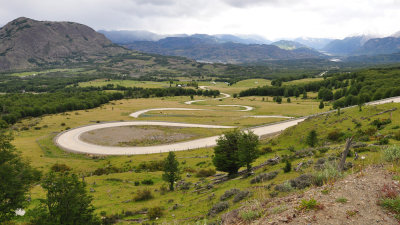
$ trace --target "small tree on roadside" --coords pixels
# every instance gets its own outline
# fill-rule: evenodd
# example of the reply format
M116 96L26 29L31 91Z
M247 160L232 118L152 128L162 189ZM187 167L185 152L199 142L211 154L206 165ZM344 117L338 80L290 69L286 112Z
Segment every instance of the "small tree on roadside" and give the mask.
M239 169L243 164L239 158L239 150L238 145L241 134L239 130L235 129L235 130L227 132L217 140L217 144L214 148L214 152L213 163L217 170L227 172L230 177L236 175Z
M177 160L174 152L169 152L168 156L165 158L164 163L164 174L162 175L162 179L167 182L169 183L169 187L170 191L173 191L174 189L174 182L175 182L180 179L179 172L179 163Z
M40 206L34 210L35 217L31 222L31 224L38 225L43 225L62 224L68 225L77 224L98 225L102 224L99 218L95 216L94 211L95 210L91 202L93 198L87 194L86 187L86 183L80 181L77 175L69 172L63 172L57 173L51 171L45 178L42 183L42 187L47 193L47 198L42 201Z
M32 185L40 179L40 173L36 170L32 168L28 162L22 160L21 156L17 153L15 148L11 143L13 138L10 134L0 130L0 224L9 220L15 216L15 210L19 208L25 208L27 201L27 195Z
M287 98L287 103L291 103L291 99L289 98Z
M310 146L311 147L315 147L317 143L318 139L317 141L317 132L315 130L311 130L308 135L306 139L306 144Z
M238 144L239 155L239 159L247 168L247 172L250 173L251 171L251 165L258 157L259 156L257 148L259 144L259 137L251 131L246 132L241 132L241 133Z

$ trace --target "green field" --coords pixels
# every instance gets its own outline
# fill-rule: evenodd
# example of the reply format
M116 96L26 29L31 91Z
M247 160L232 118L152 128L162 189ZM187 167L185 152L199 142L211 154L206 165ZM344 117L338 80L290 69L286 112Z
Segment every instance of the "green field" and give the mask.
M183 104L191 98L183 96L157 98L127 99L114 101L97 108L43 116L38 118L24 119L13 126L15 138L13 143L31 163L35 167L45 172L55 163L65 164L73 169L73 172L85 177L90 193L94 198L93 203L98 214L104 211L108 215L139 211L156 206L162 207L164 215L156 222L170 224L196 224L196 221L216 221L220 215L208 218L207 213L213 205L219 202L219 198L224 192L233 188L250 191L252 195L241 202L234 203L230 200L230 210L240 207L245 202L255 200L259 201L268 199L273 190L265 189L265 187L280 184L289 179L299 176L299 172L282 173L284 162L255 171L256 175L265 172L280 171L275 179L258 184L251 184L250 180L254 177L234 179L220 184L214 184L208 189L203 189L213 182L213 177L201 178L194 176L200 169L214 168L212 163L213 149L207 148L176 152L180 165L182 179L192 184L188 190L177 190L173 192L162 191L167 185L161 178L162 172L142 169L144 165L165 159L166 154L137 155L133 156L98 156L68 153L60 149L53 143L53 139L58 133L67 129L100 122L114 121L147 120L236 126L240 128L252 127L284 120L279 118L253 118L248 116L257 115L277 115L299 117L326 111L332 108L328 102L323 110L318 108L319 102L316 98L317 93L308 92L309 99L304 99L291 97L291 104L284 97L282 105L272 101L272 96L217 99L196 96L195 100L204 99L191 105ZM262 155L252 165L258 165L277 155L282 156L307 148L305 141L306 135L313 129L318 130L319 141L322 145L330 132L338 130L346 137L352 134L358 129L367 129L372 121L360 119L399 106L399 104L387 104L379 106L366 106L361 112L356 108L344 110L342 115L332 114L324 115L309 119L297 126L288 129L279 136L262 139L260 149L270 147L273 151ZM270 84L268 80L259 79L243 80L231 86L219 82L212 86L207 82L199 83L232 95L243 89ZM82 87L112 84L130 87L168 87L168 82L113 80L109 81L103 79L78 84ZM307 158L296 158L291 161L293 166L305 160L317 160L325 155L338 154L343 143L343 139L329 144L330 151ZM145 113L138 118L129 117L130 113L144 109L157 108L173 108L196 108L207 109L203 111L153 111ZM383 135L393 135L400 126L400 111L396 110L392 115L392 123L378 132ZM118 224L132 224L146 222L146 214L133 214L123 216ZM144 189L151 189L154 199L140 202L132 201L136 193ZM38 204L39 199L44 197L44 192L39 185L31 190L32 201L31 208ZM362 153L366 158L365 164L381 162L379 150ZM206 129L187 130L202 137L220 134L223 130L214 130L210 132ZM115 167L117 172L110 172L109 174L95 175L97 169ZM217 105L243 105L253 107L253 111L241 111L241 107L222 107ZM139 183L146 179L152 179L154 185L146 185ZM303 169L302 173L314 173L313 167ZM388 118L388 113L373 118ZM198 190L192 185L196 183L203 188ZM368 139L367 143L374 143L375 139ZM389 143L399 143L395 139ZM20 221L26 221L24 216ZM278 195L283 197L285 192Z

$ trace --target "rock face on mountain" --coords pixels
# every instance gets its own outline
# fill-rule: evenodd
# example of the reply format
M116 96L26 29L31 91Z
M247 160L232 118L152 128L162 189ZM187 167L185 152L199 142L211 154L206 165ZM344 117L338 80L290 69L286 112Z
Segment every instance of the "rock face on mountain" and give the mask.
M99 60L107 56L119 54L127 52L124 48L115 45L102 34L98 33L89 27L81 24L69 22L58 22L38 21L22 17L10 22L0 29L0 70L14 70L32 68L44 65L65 65L71 63L93 61Z
M170 37L162 39L156 42L150 41L138 41L124 46L132 49L149 53L153 53L167 55L181 56L190 58L201 61L212 62L235 63L240 63L255 62L269 60L304 59L307 58L318 58L322 56L322 54L311 49L303 48L292 50L284 50L274 45L258 44L245 44L230 42L222 42L215 37L211 36L208 38L192 36L190 37Z

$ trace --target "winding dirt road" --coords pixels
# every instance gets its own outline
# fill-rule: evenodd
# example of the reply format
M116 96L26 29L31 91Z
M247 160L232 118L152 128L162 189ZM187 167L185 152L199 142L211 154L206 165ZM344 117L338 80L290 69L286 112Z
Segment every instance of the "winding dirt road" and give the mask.
M232 126L223 126L213 125L195 124L168 122L136 121L131 121L127 122L118 122L104 123L80 127L63 132L56 136L54 142L61 148L67 151L81 153L99 155L126 155L147 154L186 150L202 148L215 146L217 139L221 136L215 136L189 141L171 144L143 147L119 147L95 145L83 141L79 138L81 134L93 130L103 128L123 126L148 125L184 127L197 127L213 129L216 128L235 128ZM271 134L284 130L289 127L294 126L308 118L316 115L311 115L306 117L279 122L249 129L259 136ZM137 119L143 113L156 110L206 110L204 109L176 108L158 108L156 109L150 109L142 110L129 115ZM393 102L397 103L400 102L400 97L395 97L393 98L385 99L368 103L366 105L375 105ZM245 109L238 111L250 111L254 107L238 105L218 105L221 106L227 106L244 107ZM282 116L267 116L257 116L260 117L271 117L286 118Z

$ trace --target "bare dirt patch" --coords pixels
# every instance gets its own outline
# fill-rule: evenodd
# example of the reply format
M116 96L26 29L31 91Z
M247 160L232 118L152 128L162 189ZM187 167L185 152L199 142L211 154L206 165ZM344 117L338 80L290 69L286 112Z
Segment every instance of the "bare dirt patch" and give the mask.
M119 146L123 147L128 146L149 146L153 145L173 143L181 141L184 141L196 138L200 136L194 132L190 132L191 128L173 127L149 126L123 126L119 127L104 128L91 131L82 134L79 138L84 141L90 143L99 145L112 146Z

